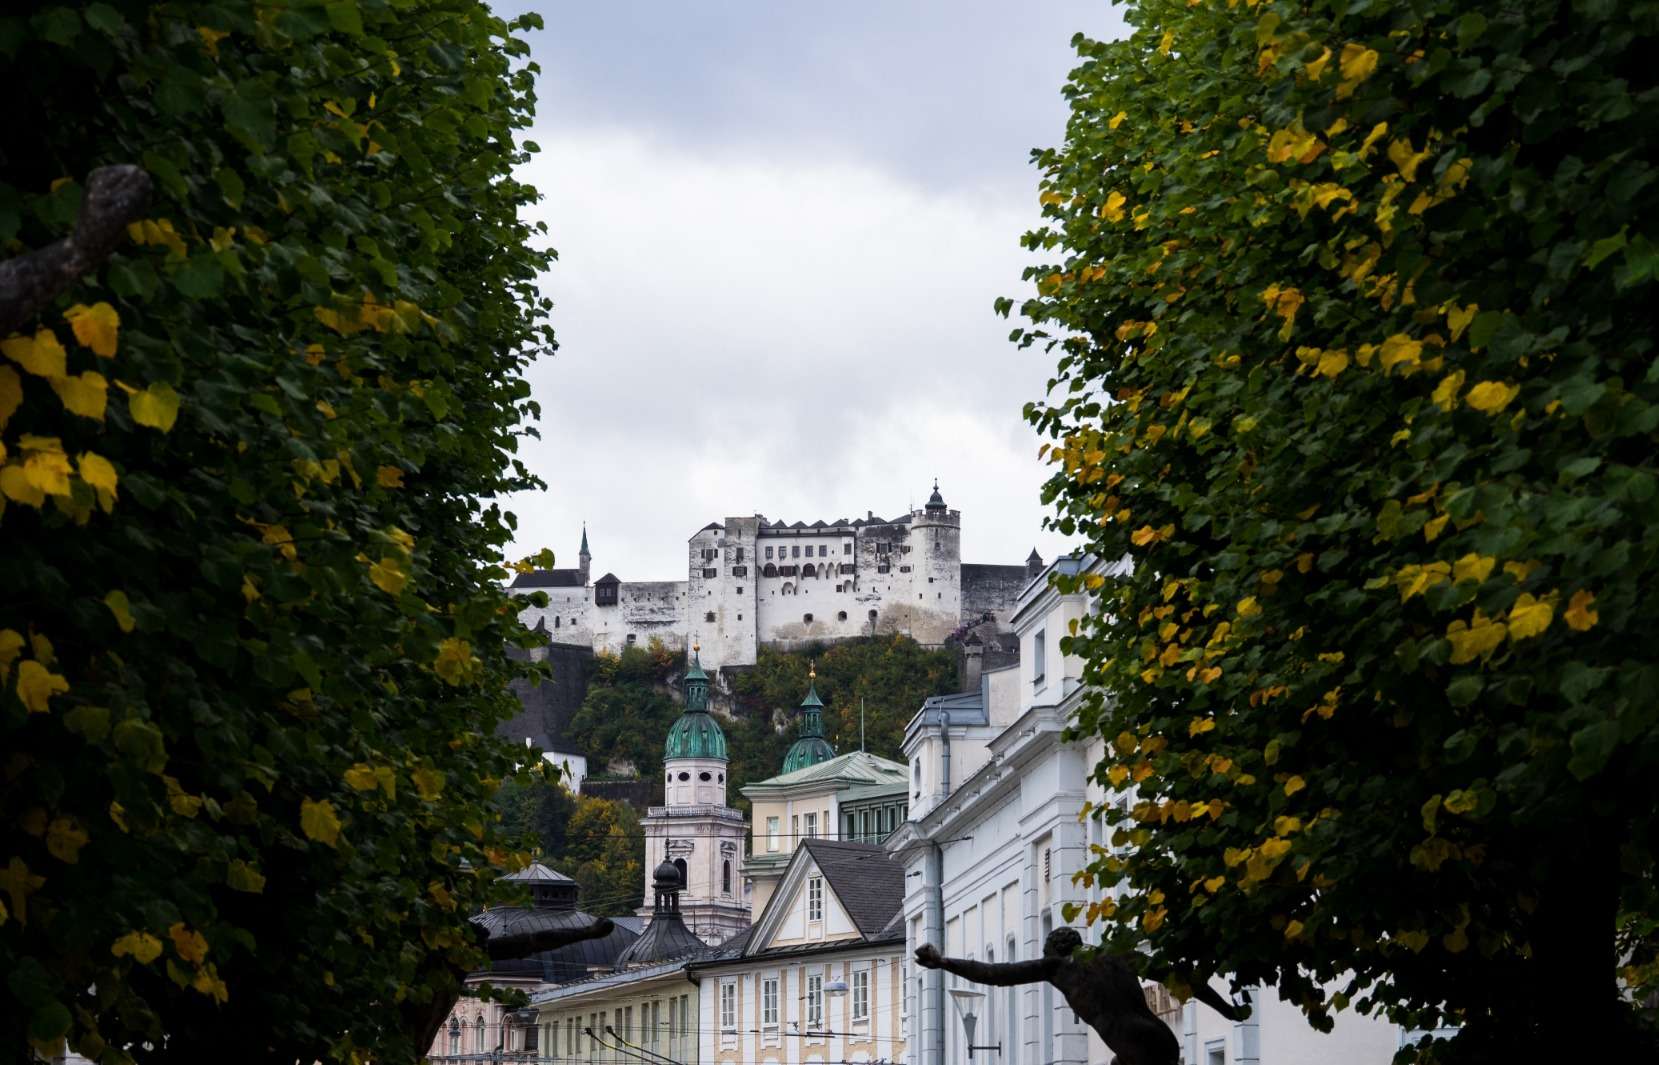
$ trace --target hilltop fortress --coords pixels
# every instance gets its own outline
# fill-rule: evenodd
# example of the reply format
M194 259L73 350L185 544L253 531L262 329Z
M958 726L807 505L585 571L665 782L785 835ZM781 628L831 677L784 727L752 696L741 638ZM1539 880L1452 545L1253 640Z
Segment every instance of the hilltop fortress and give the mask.
M705 667L753 665L760 645L785 649L862 636L903 633L924 644L941 644L958 629L989 621L1004 629L1016 596L1044 567L1035 550L1023 565L963 564L960 555L961 513L947 507L936 485L926 505L889 521L868 512L865 519L784 523L756 515L709 523L689 538L685 581L625 582L611 572L590 581L591 557L585 528L576 568L533 571L515 578L510 591L521 596L545 592L546 607L526 606L521 618L556 642L617 653L629 645L656 639L672 649L699 643Z

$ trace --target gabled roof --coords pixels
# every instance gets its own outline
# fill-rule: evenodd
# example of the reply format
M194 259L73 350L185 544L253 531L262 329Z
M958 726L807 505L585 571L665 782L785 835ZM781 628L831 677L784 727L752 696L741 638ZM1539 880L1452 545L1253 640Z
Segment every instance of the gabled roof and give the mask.
M764 910L757 916L742 954L746 957L853 947L894 937L891 930L895 915L902 912L904 889L904 866L880 845L808 838L795 850ZM802 891L802 883L813 868L824 877L837 903L856 927L860 938L772 948L766 946L782 925L788 911ZM898 925L897 937L903 938L903 923Z
M752 789L766 790L809 784L836 782L848 785L862 785L894 782L903 783L907 780L907 766L864 751L854 751L795 771L745 785L740 791L748 796Z
M584 583L581 569L538 569L528 573L518 574L509 587L514 588L582 587Z
M608 572L593 583L598 584L621 584L620 579L615 576L614 573Z

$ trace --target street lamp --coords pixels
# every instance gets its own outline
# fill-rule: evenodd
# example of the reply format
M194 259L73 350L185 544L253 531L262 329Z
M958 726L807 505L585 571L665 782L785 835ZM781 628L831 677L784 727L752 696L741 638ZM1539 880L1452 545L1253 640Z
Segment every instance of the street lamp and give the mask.
M974 1050L993 1050L1000 1054L1001 1049L1000 1044L975 1045L973 1041L978 1015L977 1011L981 1002L985 997L985 993L966 989L958 988L949 990L953 1003L963 1022L968 1055L968 1063L972 1064Z

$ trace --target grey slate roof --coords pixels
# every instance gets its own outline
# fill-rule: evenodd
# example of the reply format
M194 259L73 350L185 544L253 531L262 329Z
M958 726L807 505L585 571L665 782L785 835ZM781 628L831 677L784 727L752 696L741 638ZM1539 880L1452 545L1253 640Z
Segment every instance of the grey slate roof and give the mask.
M540 569L518 575L511 584L510 588L527 589L558 587L584 587L581 569Z
M870 940L885 930L902 907L904 888L904 868L879 845L808 838L801 843L830 884L837 898L864 937Z
M952 726L984 725L989 722L981 690L974 691L930 697L924 701L923 707L907 726L907 732L919 725L938 725L941 713L948 712Z

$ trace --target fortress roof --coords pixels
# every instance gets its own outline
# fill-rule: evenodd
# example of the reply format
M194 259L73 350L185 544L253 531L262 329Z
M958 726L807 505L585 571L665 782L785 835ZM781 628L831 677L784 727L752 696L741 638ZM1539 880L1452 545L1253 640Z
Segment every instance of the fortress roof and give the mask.
M573 568L567 569L540 569L518 575L509 586L515 588L584 587L584 583L581 570Z

